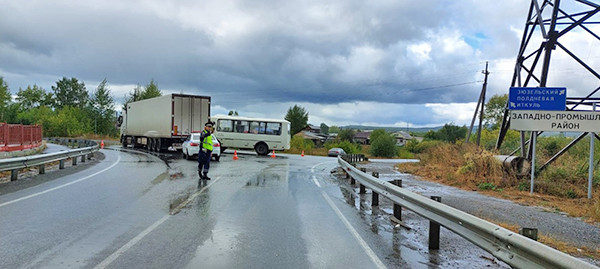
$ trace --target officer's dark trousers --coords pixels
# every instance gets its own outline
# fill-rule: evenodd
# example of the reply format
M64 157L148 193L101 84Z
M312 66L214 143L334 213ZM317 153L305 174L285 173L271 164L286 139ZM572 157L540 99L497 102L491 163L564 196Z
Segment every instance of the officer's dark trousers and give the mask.
M210 166L210 162L212 154L212 151L210 151L204 152L201 148L198 155L198 171L203 173L206 174L208 173Z

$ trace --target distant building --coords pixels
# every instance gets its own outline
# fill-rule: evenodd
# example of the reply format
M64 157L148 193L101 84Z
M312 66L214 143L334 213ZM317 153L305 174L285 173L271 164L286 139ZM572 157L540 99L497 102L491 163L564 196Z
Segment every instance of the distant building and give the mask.
M328 136L323 134L313 132L306 130L306 128L296 135L300 135L305 139L311 140L315 145L315 146L319 147L323 145L326 141L328 138Z
M407 143L410 140L414 139L411 135L406 132L402 131L392 132L392 136L396 138L396 144L399 145L403 145Z
M356 132L354 136L354 142L366 145L370 144L370 136L371 132Z
M310 125L307 126L302 129L302 131L306 131L318 134L322 133L321 132L321 128L316 126Z

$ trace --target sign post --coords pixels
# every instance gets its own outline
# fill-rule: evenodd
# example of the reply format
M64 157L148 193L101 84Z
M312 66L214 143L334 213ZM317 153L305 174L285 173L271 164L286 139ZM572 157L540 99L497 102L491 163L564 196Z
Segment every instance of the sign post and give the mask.
M595 140L595 136L594 132L590 132L590 153L588 177L588 199L592 199L592 195L593 175L594 169L594 160ZM593 108L594 113L596 110L596 104L594 101Z
M536 165L535 167L536 161L535 163L536 152L536 148L537 132L535 131L533 132L532 133L532 151L533 151L531 163L531 170L530 189L530 195L533 195L534 189L535 169Z

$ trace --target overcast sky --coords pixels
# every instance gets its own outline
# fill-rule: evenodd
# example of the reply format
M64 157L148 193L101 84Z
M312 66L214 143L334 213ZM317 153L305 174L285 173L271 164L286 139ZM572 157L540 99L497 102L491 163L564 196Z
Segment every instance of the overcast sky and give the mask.
M14 94L21 88L36 84L49 91L61 77L74 77L84 82L90 92L105 78L118 103L136 84L147 85L153 78L162 91L212 96L212 114L222 114L234 109L244 116L283 118L288 108L296 104L307 108L311 124L345 125L353 124L412 127L437 126L452 122L459 125L469 124L482 86L485 61L490 62L488 96L507 93L530 2L526 0L485 1L477 0L330 0L306 0L288 1L266 0L179 0L167 1L145 0L60 1L0 0L0 72ZM563 57L557 56L549 86L569 86L569 96L581 96L597 85L597 80L586 77ZM573 34L564 42L580 50L592 66L599 57L598 42L580 31Z

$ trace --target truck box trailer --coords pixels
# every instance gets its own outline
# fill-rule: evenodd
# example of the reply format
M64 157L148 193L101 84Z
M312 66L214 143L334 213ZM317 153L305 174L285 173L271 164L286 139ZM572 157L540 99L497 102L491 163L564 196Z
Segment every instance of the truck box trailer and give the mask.
M159 151L169 149L181 149L181 145L193 131L197 131L202 130L204 125L210 118L210 108L211 98L207 96L190 95L180 94L170 94L162 96L129 103L119 119L121 133L120 140L124 147L131 145L135 148L146 148L152 151Z

